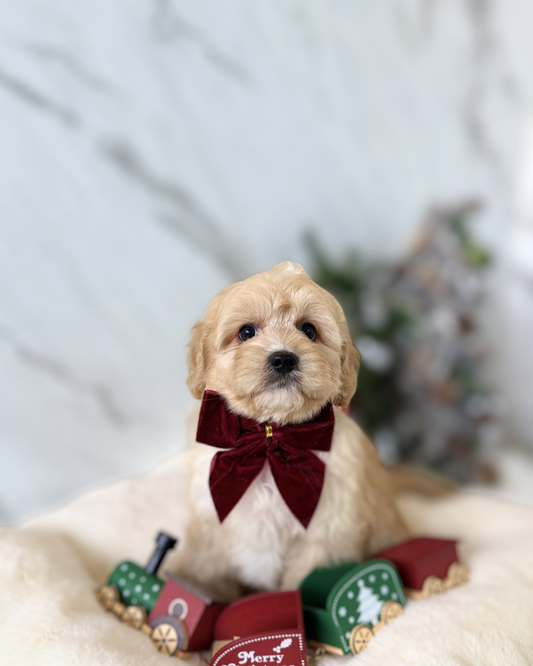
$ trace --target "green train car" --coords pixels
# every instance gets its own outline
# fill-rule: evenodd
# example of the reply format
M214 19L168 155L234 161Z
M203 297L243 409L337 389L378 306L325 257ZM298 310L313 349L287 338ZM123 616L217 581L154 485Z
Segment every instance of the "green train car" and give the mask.
M306 577L300 586L302 597L306 635L311 645L339 655L359 652L364 649L375 633L383 626L402 613L406 602L402 581L395 566L389 561L382 559L373 559L362 564L348 563L325 568L317 568Z

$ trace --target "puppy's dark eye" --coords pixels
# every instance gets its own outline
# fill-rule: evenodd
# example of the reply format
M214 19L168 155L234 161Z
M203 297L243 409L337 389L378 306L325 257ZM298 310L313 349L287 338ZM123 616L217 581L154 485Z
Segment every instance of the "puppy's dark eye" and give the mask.
M253 324L247 324L240 329L238 336L243 342L257 335L257 330Z
M302 332L312 341L313 341L317 338L317 333L316 329L314 325L310 323L304 323L301 328Z

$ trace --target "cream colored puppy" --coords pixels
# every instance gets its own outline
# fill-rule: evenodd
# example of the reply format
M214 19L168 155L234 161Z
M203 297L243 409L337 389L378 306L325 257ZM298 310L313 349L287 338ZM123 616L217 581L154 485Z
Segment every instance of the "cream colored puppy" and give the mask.
M190 476L190 520L180 555L179 572L206 583L227 601L239 595L243 588L266 590L294 588L315 566L364 558L407 537L407 532L398 513L391 485L374 447L353 420L337 409L331 451L315 453L326 465L321 497L307 529L293 515L278 490L268 463L222 523L217 515L208 483L213 458L219 449L196 442L187 453ZM220 393L230 411L261 423L291 424L306 422L330 402L339 407L346 406L355 392L360 356L351 339L342 309L334 297L312 281L300 265L286 262L227 288L211 301L203 318L193 328L189 351L189 387L194 397L201 399L206 388ZM191 426L191 440L195 442L198 412Z

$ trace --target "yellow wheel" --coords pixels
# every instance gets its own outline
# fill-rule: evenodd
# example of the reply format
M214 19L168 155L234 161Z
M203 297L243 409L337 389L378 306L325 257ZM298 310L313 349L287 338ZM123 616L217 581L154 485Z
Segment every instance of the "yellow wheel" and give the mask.
M119 600L120 596L117 588L113 585L103 584L97 588L96 592L96 596L100 604L107 610L111 610L114 604Z
M350 636L350 648L353 653L356 654L364 650L374 635L372 629L369 625L363 624L358 624L352 630Z
M126 607L122 614L120 618L122 622L132 628L137 630L141 630L145 622L147 615L146 610L142 607L138 605L135 605Z
M179 618L169 615L162 615L155 618L150 624L152 628L151 638L158 651L164 654L172 656L179 651L182 652L186 651L188 646L188 633L184 624Z
M441 594L446 588L443 580L435 576L430 576L423 582L422 590L425 594L425 596L431 596Z
M171 624L163 623L154 628L152 632L152 640L158 651L169 656L174 654L178 648L178 635L176 629Z
M393 619L402 614L404 610L402 605L395 601L387 601L384 605L381 612L380 619L384 624L386 624Z
M469 575L468 568L464 565L457 562L453 562L450 566L448 570L447 579L448 583L451 587L464 584L468 581Z

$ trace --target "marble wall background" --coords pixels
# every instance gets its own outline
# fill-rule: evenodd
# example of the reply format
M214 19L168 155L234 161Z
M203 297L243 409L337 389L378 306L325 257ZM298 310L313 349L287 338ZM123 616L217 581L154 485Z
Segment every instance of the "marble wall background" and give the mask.
M494 291L493 311L507 303L514 356L504 366L519 371L522 383L512 423L527 437L533 374L524 364L533 327L530 314L532 249L524 255L522 239L533 235L531 199L516 211L516 184L524 161L525 131L533 97L533 3L526 0L390 0L377 3L313 0L272 0L268 3L165 0L25 0L0 4L0 522L14 522L107 479L142 470L182 446L181 424L190 400L185 385L185 349L188 331L211 297L229 282L288 258L306 263L300 233L312 224L332 252L349 245L390 256L403 251L426 205L475 194L487 203L477 229L509 269ZM531 176L521 178L528 193ZM508 371L510 390L517 385ZM512 304L506 290L518 295Z

